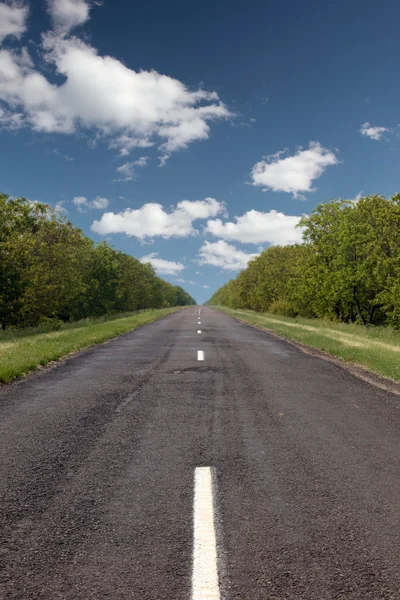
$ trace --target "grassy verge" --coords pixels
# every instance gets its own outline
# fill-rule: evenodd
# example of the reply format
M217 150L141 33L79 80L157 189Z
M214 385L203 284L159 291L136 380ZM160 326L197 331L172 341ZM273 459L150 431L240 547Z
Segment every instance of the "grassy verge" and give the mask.
M359 325L350 325L317 319L292 318L266 313L257 313L252 311L236 310L220 307L224 312L262 328L269 329L291 340L300 342L310 347L323 351L352 363L364 366L374 372L400 382L400 332L387 328L374 327L366 328Z
M178 308L165 308L167 309L149 310L107 317L87 319L79 322L61 325L57 331L46 331L46 327L27 330L12 330L0 333L0 382L7 383L17 377L25 375L29 372L74 352L105 341L123 333L129 332L139 326L153 321L180 309Z

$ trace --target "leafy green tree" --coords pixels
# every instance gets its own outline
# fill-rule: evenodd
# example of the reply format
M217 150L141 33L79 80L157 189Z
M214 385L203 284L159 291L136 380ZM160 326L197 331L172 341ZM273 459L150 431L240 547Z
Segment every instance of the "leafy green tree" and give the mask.
M22 298L23 306L21 310L22 319L25 324L36 325L42 318L68 320L75 315L70 313L78 312L76 306L83 302L87 288L84 266L87 259L87 255L92 249L92 244L80 231L54 213L48 212L42 222L36 233L25 240L30 249L30 253L23 276L25 288Z
M34 240L47 213L47 206L40 204L34 204L23 198L12 199L5 195L0 195L0 319L3 330L10 325L15 325L20 321L23 308L23 295L29 282L26 276L26 271L32 259L32 248Z
M316 313L322 316L333 316L344 321L358 321L365 325L386 320L382 309L386 303L386 312L394 298L384 294L397 279L396 269L399 253L399 233L400 217L398 196L388 200L381 196L373 196L361 199L356 203L348 201L334 201L318 206L310 217L303 218L302 223L306 242L311 243L316 257L314 273L321 284L315 301Z
M303 229L304 244L286 247L270 247L250 263L248 267L214 294L209 303L220 303L233 308L245 308L261 311L273 311L294 316L321 317L340 320L346 322L358 322L364 325L377 324L388 324L400 329L400 193L389 199L379 195L362 198L358 201L336 200L318 205L310 215L302 219L300 225Z
M45 204L33 203L24 198L12 198L0 194L0 324L3 329L9 326L34 326L45 320L66 321L124 311L190 304L195 302L187 293L157 277L151 264L145 265L133 257L114 249L105 242L96 245L77 228Z

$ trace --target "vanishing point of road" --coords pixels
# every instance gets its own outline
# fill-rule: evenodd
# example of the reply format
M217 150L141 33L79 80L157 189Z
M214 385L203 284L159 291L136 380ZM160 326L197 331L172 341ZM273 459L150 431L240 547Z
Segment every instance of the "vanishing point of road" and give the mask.
M400 399L355 377L343 368L306 353L288 343L207 307L189 307L70 359L55 367L0 390L0 599L5 600L213 600L217 599L266 600L400 600Z

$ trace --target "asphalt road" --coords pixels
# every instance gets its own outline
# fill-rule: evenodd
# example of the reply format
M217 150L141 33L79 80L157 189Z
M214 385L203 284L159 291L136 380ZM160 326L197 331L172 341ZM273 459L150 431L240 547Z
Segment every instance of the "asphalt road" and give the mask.
M0 390L0 599L5 600L107 600L151 600L205 598L256 600L400 599L400 398L363 382L339 367L304 353L293 346L209 308L203 308L199 325L197 306L169 316L73 358L53 369ZM208 511L210 496L203 489L194 501L196 468L211 467L212 512ZM201 593L194 579L212 577L213 535L217 549L217 591Z

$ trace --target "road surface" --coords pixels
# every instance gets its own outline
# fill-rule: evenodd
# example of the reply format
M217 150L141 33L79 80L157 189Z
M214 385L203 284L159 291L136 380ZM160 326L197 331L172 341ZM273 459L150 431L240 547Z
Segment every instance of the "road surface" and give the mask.
M366 384L338 366L303 353L293 346L207 307L190 307L81 354L48 371L0 390L0 596L2 600L119 600L210 599L273 600L400 599L400 490L399 397Z

